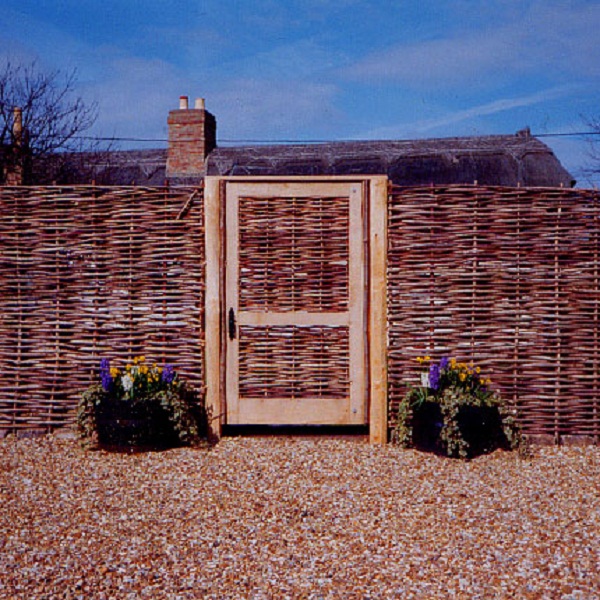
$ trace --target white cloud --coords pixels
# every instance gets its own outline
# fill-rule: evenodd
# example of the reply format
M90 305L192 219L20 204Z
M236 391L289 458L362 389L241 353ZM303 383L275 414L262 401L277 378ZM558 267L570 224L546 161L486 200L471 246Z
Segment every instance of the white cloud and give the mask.
M448 112L442 116L413 122L383 127L369 131L360 136L364 138L387 139L410 136L420 136L432 130L439 130L454 124L475 119L518 108L530 106L559 98L572 93L577 90L577 86L565 85L518 97L500 99L459 110Z
M514 63L518 51L515 44L508 43L503 31L498 31L491 35L480 33L466 37L441 39L406 45L399 45L367 57L344 71L345 76L353 80L363 80L385 84L399 82L419 87L425 87L457 84L500 71ZM511 32L510 36L514 39L515 33Z
M434 88L470 85L475 87L526 75L550 78L567 77L600 78L600 38L597 33L600 26L600 4L552 2L533 2L516 17L513 7L506 11L505 20L466 31L455 29L446 37L407 44L400 43L360 59L352 66L344 70L343 76L348 79L382 84L399 83L417 88Z

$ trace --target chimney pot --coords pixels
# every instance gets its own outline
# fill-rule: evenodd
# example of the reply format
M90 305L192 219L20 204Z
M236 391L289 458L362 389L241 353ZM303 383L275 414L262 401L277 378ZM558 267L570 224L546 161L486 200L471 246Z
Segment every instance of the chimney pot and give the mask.
M19 146L22 144L23 135L23 131L22 110L20 107L14 107L13 112L13 120L12 131L14 139L15 144Z
M196 98L195 103L195 109L205 110L205 99L203 98Z
M10 152L7 156L8 160L3 169L5 182L6 185L23 185L25 181L26 148L24 146L24 137L26 133L23 127L23 115L21 107L13 107L12 138L12 147Z
M188 96L180 96L180 100L179 105L180 110L187 110L188 108Z

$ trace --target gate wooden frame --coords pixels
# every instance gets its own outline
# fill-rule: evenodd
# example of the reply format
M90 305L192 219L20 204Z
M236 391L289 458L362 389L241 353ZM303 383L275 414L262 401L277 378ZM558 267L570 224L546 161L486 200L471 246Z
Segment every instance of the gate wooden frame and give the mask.
M325 177L281 176L259 177L206 177L204 198L205 208L205 246L206 268L205 317L205 353L206 403L211 419L211 435L215 438L220 438L225 420L225 318L226 308L224 303L225 275L224 261L225 251L225 190L227 182L284 184L289 182L308 183L359 183L366 188L368 245L367 269L368 289L367 299L368 389L368 410L369 438L371 443L385 443L387 439L387 217L388 181L386 176L357 176Z

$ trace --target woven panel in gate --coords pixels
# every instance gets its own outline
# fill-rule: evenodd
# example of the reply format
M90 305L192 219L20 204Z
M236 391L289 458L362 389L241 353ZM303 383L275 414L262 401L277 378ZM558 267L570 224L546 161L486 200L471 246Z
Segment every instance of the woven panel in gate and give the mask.
M243 326L240 329L240 352L239 356L240 396L247 398L344 398L349 396L349 336L347 327L314 326L310 327L284 326L258 327Z
M0 428L48 428L71 423L79 394L96 376L100 359L107 356L118 366L137 355L145 355L147 360L172 364L196 389L202 389L202 322L204 279L202 195L191 189L81 187L61 188L0 188Z
M464 361L473 360L487 372L504 397L517 403L525 431L532 434L600 436L600 343L599 230L600 205L598 192L580 190L485 188L468 186L410 189L394 188L390 197L388 269L390 397L392 412L406 388L405 381L416 381L416 355L430 354L436 358L450 354Z
M291 311L298 310L313 311L348 310L348 243L349 209L348 198L313 197L293 198L270 197L266 198L241 197L239 209L240 253L240 307L247 310Z

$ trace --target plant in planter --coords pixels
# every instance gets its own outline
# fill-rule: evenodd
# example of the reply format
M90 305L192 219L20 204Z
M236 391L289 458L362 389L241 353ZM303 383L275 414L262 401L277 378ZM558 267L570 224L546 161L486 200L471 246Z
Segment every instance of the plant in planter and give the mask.
M100 382L93 385L83 392L78 406L77 419L80 438L85 446L150 447L166 447L197 444L206 431L206 413L202 404L180 378L171 365L167 365L163 368L146 362L145 356L136 358L122 370L111 366L108 359L102 359L100 366Z
M481 368L444 357L438 363L428 356L416 358L424 368L419 386L410 386L399 406L392 435L393 441L405 447L415 447L426 450L440 452L452 457L469 458L498 448L517 449L525 453L525 444L517 423L515 409L503 402L499 395L490 389L491 379L482 377Z

